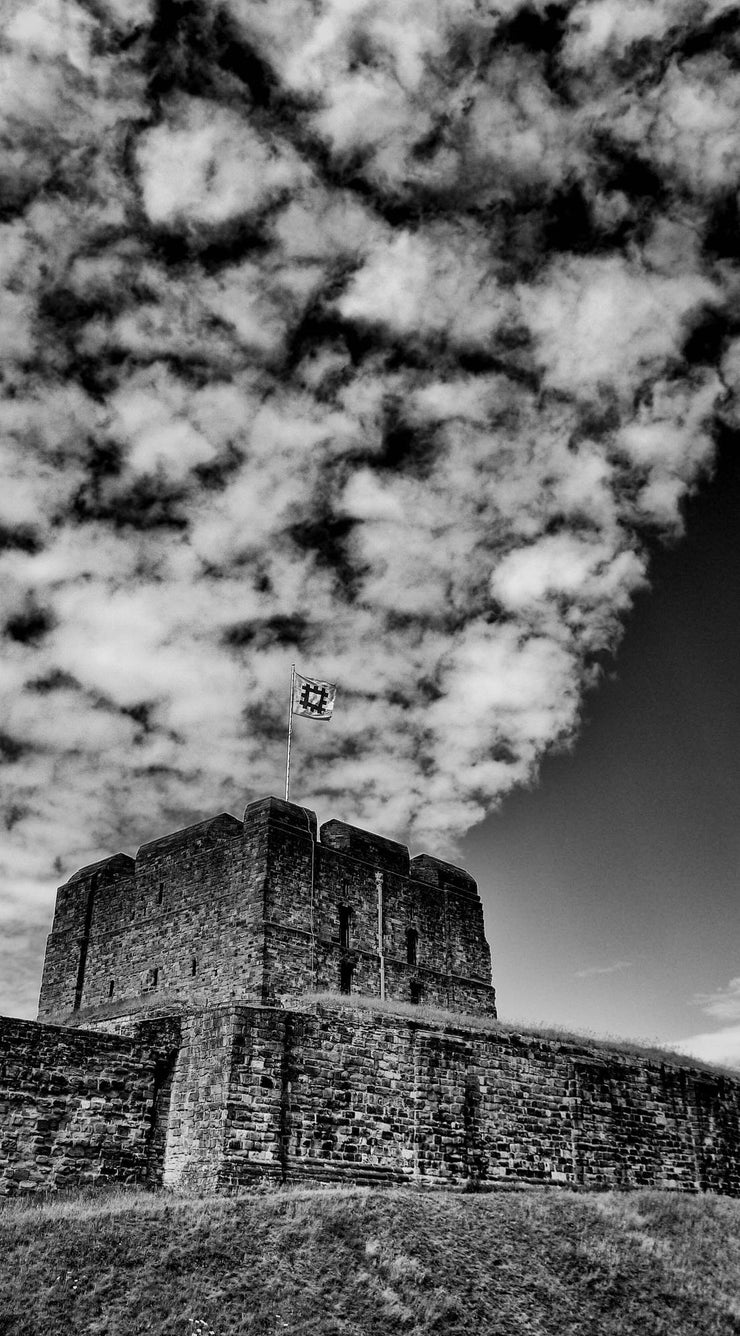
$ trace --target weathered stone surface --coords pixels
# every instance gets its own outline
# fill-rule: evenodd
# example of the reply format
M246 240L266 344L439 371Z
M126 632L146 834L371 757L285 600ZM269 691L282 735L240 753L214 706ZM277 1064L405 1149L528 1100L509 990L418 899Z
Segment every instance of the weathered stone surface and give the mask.
M45 1191L108 1181L155 1182L161 1179L161 1122L166 1116L166 1102L161 1099L167 1076L167 1045L160 1048L156 1032L133 1038L75 1030L0 1017L0 1195Z
M740 1083L702 1068L509 1031L452 1025L338 1004L302 1011L227 1005L170 1019L106 1022L131 1031L128 1037L13 1021L0 1024L0 1192L15 1194L106 1180L133 1181L199 1191L229 1190L265 1179L335 1181L462 1187L524 1182L588 1188L645 1187L740 1194Z
M53 929L48 942L38 1019L75 1025L95 1023L101 1016L244 1001L276 1004L292 994L329 988L380 996L382 954L386 997L496 1015L481 904L474 880L462 870L423 855L410 862L405 846L336 821L325 824L318 843L314 813L274 797L249 805L242 823L226 813L142 846L135 861L120 854L77 872L59 889Z
M336 1179L458 1187L513 1182L546 1183L595 1188L655 1187L740 1194L740 1083L705 1070L513 1032L455 1028L357 1009L317 1007L311 1014L238 1009L233 1012L233 1056L219 1185L228 1188L260 1177Z

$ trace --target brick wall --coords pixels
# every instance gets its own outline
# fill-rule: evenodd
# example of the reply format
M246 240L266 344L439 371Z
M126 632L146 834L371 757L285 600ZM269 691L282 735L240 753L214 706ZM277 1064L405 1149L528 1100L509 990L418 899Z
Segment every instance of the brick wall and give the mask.
M0 1017L0 1196L82 1186L107 1181L156 1183L160 1178L162 1132L161 1121L166 1114L167 1048L155 1031L150 1031L147 1040L81 1031Z
M609 1050L502 1031L465 1030L353 1008L328 1009L320 1005L313 1014L236 1009L231 1023L238 1038L231 1067L220 1184L229 1188L259 1176L415 1183L434 1187L509 1182L554 1183L592 1188L649 1186L740 1195L740 1083L726 1077L669 1061L663 1063Z

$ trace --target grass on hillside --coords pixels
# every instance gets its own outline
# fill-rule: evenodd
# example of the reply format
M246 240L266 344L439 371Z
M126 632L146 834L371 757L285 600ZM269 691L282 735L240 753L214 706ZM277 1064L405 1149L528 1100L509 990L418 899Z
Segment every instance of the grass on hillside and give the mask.
M740 1201L648 1192L596 1195L549 1191L472 1195L344 1188L267 1191L237 1197L188 1200L134 1192L49 1202L13 1201L0 1208L0 1333L4 1336L265 1336L428 1336L722 1336L740 1332Z

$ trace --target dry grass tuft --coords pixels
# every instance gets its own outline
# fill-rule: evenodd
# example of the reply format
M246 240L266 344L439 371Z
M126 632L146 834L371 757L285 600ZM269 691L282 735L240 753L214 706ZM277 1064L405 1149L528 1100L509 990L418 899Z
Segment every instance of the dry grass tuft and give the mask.
M699 1061L652 1041L597 1034L588 1031L574 1032L564 1027L490 1018L472 1014L454 1012L421 1004L417 1005L395 1000L387 1001L357 994L348 999L345 995L330 990L290 995L281 999L285 1009L306 1010L318 1005L334 1009L347 1008L401 1016L439 1028L528 1037L566 1045L584 1046L627 1056L634 1056L661 1064L725 1074L737 1080L740 1076L740 1069L706 1061Z

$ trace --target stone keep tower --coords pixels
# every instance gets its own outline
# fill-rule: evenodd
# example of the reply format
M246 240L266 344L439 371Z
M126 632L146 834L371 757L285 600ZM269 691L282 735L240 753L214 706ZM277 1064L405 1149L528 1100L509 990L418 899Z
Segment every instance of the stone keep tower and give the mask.
M424 854L411 859L405 846L334 820L317 829L313 812L273 797L248 805L242 822L225 813L140 847L135 859L119 854L78 871L58 891L53 929L48 941L39 1006L39 1021L88 1026L116 1014L137 1015L165 1009L200 1009L236 1002L276 1006L286 997L326 990L428 1004L459 1012L496 1016L489 952L475 880L463 870Z

